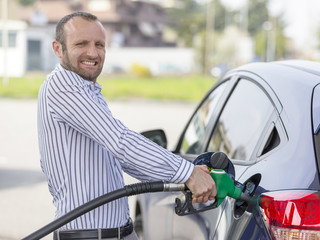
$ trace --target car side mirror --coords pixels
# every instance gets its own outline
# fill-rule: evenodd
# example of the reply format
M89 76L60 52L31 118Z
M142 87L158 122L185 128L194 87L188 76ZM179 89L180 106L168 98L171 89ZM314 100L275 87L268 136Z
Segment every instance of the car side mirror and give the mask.
M167 148L167 138L165 132L161 129L155 129L157 130L152 130L141 132L140 134L164 148Z

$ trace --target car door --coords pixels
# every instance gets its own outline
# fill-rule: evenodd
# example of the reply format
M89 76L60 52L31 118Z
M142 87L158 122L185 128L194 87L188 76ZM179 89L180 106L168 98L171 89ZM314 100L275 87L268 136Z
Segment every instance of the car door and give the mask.
M183 157L187 158L203 152L216 152L220 151L226 153L234 164L236 172L236 178L240 177L250 165L255 163L257 156L265 154L277 146L277 134L271 139L266 138L274 131L274 126L278 118L277 104L273 103L264 86L264 82L260 84L256 81L248 77L235 75L224 81L206 97L191 119L181 139L177 150ZM184 233L192 234L186 229L197 229L197 231L202 233L203 238L199 238L199 232L196 239L234 239L229 230L233 228L233 234L242 232L238 229L239 226L243 227L249 221L250 217L242 217L242 221L237 221L238 227L233 226L234 222L234 210L239 214L243 215L246 210L241 207L235 208L233 199L226 199L218 208L197 214L181 217L175 216L174 224L181 226L174 228L174 239L179 239L181 236L180 230L184 225ZM259 181L259 176L252 174L245 180ZM223 88L217 101L213 96L219 92L219 87ZM210 109L210 102L214 107ZM260 145L267 146L261 149Z
M203 224L200 224L195 221L195 216L190 215L182 218L178 216L174 213L175 199L184 194L173 192L169 193L158 193L138 195L136 207L136 224L145 239L182 239L187 240L200 239L208 239L207 229L203 228ZM176 149L172 152L182 155L186 160L193 161L201 152L202 146L211 128L212 122L212 117L216 115L223 104L223 100L228 95L225 93L231 89L231 78L227 79L215 85L203 99L193 114L181 136ZM151 139L150 135L145 132L142 134ZM156 136L161 138L158 134L159 131L157 130ZM151 131L153 135L156 131Z
M262 176L257 172L251 172L246 175L246 170L255 164L263 157L275 151L281 144L285 142L286 137L279 119L279 109L281 112L281 107L276 98L272 96L272 92L262 79L252 78L243 75L238 77L234 88L219 115L207 144L206 151L215 152L220 151L226 153L233 163L235 168L236 175L236 179L243 183L247 192L252 194L258 186ZM258 236L252 236L252 232L247 237L243 234L249 226L252 215L247 210L248 204L228 198L227 197L222 208L218 226L214 225L210 230L210 239L243 239L254 239Z
M201 153L205 140L208 136L208 133L212 127L212 119L219 115L218 114L223 105L224 100L232 87L232 78L227 78L226 80L219 83L212 88L199 105L191 118L182 134L176 149L174 152L191 161ZM199 218L199 214L193 214L182 217L175 214L172 217L172 239L182 239L187 240L200 239L208 239L208 230L205 222L202 222L203 218ZM212 211L220 211L220 209L216 209ZM214 213L214 215L220 215L220 213ZM184 196L182 195L177 197Z

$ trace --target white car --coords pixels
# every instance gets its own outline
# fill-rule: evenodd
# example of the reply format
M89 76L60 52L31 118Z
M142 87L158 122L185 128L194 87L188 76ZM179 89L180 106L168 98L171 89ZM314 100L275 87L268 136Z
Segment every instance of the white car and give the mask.
M135 228L141 239L154 240L182 239L186 240L219 239L243 239L320 239L320 183L319 179L320 161L320 63L316 62L291 60L265 63L251 63L230 71L214 85L198 106L181 135L174 152L191 161L203 152L224 152L232 161L235 171L235 180L244 184L246 192L255 197L249 204L244 202L227 197L219 207L203 212L182 216L175 215L175 199L181 197L181 193L155 193L138 195L136 205ZM165 138L160 131L150 131L143 134L165 145Z

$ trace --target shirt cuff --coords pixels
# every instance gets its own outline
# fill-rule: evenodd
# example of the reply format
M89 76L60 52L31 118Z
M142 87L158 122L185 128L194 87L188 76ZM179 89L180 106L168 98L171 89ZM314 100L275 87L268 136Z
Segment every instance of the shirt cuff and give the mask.
M175 175L171 180L172 183L183 183L187 182L187 181L190 177L192 173L194 168L194 164L182 158L180 167Z

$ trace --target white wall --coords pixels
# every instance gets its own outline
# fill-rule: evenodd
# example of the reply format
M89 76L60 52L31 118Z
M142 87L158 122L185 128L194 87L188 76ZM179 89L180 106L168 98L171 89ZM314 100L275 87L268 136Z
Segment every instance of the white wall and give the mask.
M149 68L153 75L164 74L181 74L193 72L195 68L194 55L195 55L194 50L187 48L125 48L109 47L106 51L106 57L103 72L108 73L112 73L116 69L125 72L129 72L133 64L138 64ZM3 48L0 47L0 76L3 76L4 72L4 65L7 69L7 75L10 77L16 77L23 76L26 72L26 62L28 61L27 50L27 40L40 40L42 44L41 49L41 56L42 65L40 69L44 71L51 71L58 62L57 58L52 51L51 43L54 36L52 27L35 28L29 27L27 30L27 24L19 21L11 21L8 25L8 30L10 31L17 30L17 44L15 48L7 48L7 55L6 64L4 64L4 53ZM0 26L2 26L1 21Z
M55 30L55 26L38 26L34 27L29 27L27 33L27 40L37 40L41 42L40 56L41 62L39 66L39 71L43 71L48 72L52 71L53 69L59 61L57 57L56 57L52 48L52 41L54 40ZM29 56L26 56L26 60L24 61L30 61L30 60Z
M112 72L116 69L121 69L124 71L130 71L131 66L134 64L138 64L149 68L154 75L160 74L179 73L189 73L193 71L195 67L194 58L194 50L187 48L108 48L106 52L106 58L104 67L103 71L108 73Z
M26 34L25 30L27 26L24 22L18 21L8 21L6 26L9 32L12 31L17 31L16 43L16 47L8 47L5 55L4 47L0 45L0 76L3 76L4 72L4 68L6 67L6 72L7 76L12 77L17 77L22 76L25 72L25 68L26 68L25 64L26 50ZM0 26L3 26L3 24L0 20ZM5 56L6 54L6 58L4 60ZM2 27L1 30L2 33ZM2 38L3 40L3 35Z

